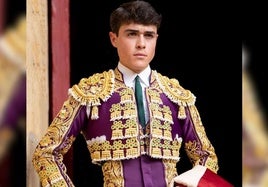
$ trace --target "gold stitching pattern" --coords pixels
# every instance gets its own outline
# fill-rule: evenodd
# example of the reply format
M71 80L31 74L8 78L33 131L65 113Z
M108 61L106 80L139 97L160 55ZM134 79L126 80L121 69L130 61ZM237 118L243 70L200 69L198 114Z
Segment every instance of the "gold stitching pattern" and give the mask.
M123 173L122 165L121 161L108 161L103 164L102 169L104 177L104 187L119 187L124 186L124 182Z
M71 122L75 116L79 107L79 103L74 98L70 97L67 101L65 101L61 110L54 119L51 124L48 128L47 132L37 146L32 161L34 166L39 174L42 185L45 186L51 185L57 187L65 185L73 186L72 182L66 174L66 168L62 162L64 154L68 151L75 139L74 137L64 137L70 127ZM59 148L61 146L59 154L55 155L54 150Z
M186 115L184 107L186 106L190 106L194 105L196 98L189 90L187 90L180 86L178 80L174 79L169 79L168 77L164 76L163 76L155 71L153 71L157 80L159 84L159 86L170 100L179 105L179 109L178 116L179 119L185 119L186 117Z
M163 159L163 163L165 168L166 184L166 186L170 186L169 185L173 178L177 176L178 175L176 166L177 162L178 161L172 160Z
M112 143L108 141L100 142L93 142L92 144L88 144L87 146L90 151L92 160L96 163L103 160L111 159L116 160L126 158L134 158L138 156L139 156L139 146L138 148L139 143L136 137L132 138L129 138L124 141L120 140L116 140L112 142Z
M190 106L189 108L191 116L192 116L194 126L195 126L197 134L200 139L200 142L194 141L187 142L185 143L186 151L189 156L191 159L191 161L194 165L201 164L206 166L215 172L220 168L218 168L217 159L214 148L211 143L207 137L205 132L204 127L200 118L199 113L195 106ZM199 150L207 150L207 152L201 151ZM204 155L200 155L201 152Z
M112 70L107 71L109 72L105 71L102 73L97 73L93 75L88 78L82 78L78 85L74 85L69 91L70 95L71 95L83 105L95 106L92 115L92 119L97 119L98 117L98 110L95 108L100 105L100 100L105 101L107 101L111 96L114 90L114 71Z

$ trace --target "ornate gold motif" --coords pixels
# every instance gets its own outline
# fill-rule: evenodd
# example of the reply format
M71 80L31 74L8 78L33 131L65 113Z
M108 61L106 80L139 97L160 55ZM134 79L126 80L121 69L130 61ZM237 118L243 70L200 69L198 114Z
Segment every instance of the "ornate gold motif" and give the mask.
M87 144L89 150L91 154L92 162L97 164L102 161L105 160L116 160L130 158L135 158L139 156L140 154L140 150L139 143L136 136L131 138L128 138L124 140L119 139L112 142L110 142L106 140L103 142L96 142L98 141L92 142Z
M104 160L114 160L139 157L142 154L147 154L156 158L169 158L178 161L179 157L179 150L181 146L181 139L172 139L172 125L174 124L171 110L169 106L164 105L160 97L161 92L160 87L152 88L146 90L147 94L147 98L150 104L149 106L151 113L150 124L148 124L146 134L143 134L142 129L137 121L137 110L134 101L134 94L133 90L126 86L123 82L121 74L116 68L115 73L115 86L114 93L118 93L120 97L120 103L111 104L110 113L110 117L112 134L111 141L107 140L101 142L95 141L88 144L88 148L90 151L93 162L98 163ZM155 80L157 79L153 78L151 79Z
M70 90L69 88L69 93L83 105L95 106L95 107L92 113L92 119L97 119L98 117L98 111L96 107L100 105L101 100L103 101L107 101L111 96L114 90L114 71L113 70L105 71L102 73L97 73L93 75L88 78L82 78L78 85L74 85Z
M206 166L216 173L219 168L218 167L218 161L214 148L209 140L206 135L205 130L203 125L198 111L196 107L194 106L190 106L189 108L190 114L193 120L194 125L199 138L200 138L200 141L193 141L187 142L185 143L186 151L190 158L192 158L191 161L194 165L200 164ZM202 151L200 150L206 150L206 152ZM202 154L204 155L200 155L200 151Z
M179 84L178 80L174 79L169 79L168 77L164 76L163 76L155 71L153 71L154 74L159 84L159 86L170 100L179 105L179 109L178 118L181 119L185 119L186 117L185 111L184 107L194 105L195 103L196 98L190 91L185 89Z
M173 178L177 176L178 175L176 166L177 162L178 161L173 160L163 159L163 163L165 168L164 172L165 170L166 186L170 186L169 185Z
M67 153L67 152L71 146L75 139L74 137L67 137L65 136L68 131L71 123L74 118L76 113L79 108L79 103L74 98L70 97L66 102L65 100L63 107L54 119L51 124L48 128L47 132L37 146L33 156L33 164L40 177L41 182L43 186L56 186L54 187L63 186L74 186L66 173L66 169L63 163L63 155ZM54 154L55 149L60 149L58 154Z
M104 177L104 187L123 187L124 185L124 183L123 170L121 161L108 161L103 164L102 169Z
M124 124L122 121L114 121L111 128L112 130L112 140L119 139L124 139L132 137L137 137L138 135L138 130L137 123L135 119L127 119Z

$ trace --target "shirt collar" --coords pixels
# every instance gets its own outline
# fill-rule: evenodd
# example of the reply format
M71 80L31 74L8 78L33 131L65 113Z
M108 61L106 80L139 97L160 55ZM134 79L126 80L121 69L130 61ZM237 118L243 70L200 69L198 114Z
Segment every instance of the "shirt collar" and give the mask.
M146 85L147 88L149 85L149 78L151 73L151 69L149 65L140 73L138 74L134 72L119 62L118 64L118 68L119 70L123 75L124 81L126 85L132 87L134 82L134 80L137 75L139 75L141 82Z

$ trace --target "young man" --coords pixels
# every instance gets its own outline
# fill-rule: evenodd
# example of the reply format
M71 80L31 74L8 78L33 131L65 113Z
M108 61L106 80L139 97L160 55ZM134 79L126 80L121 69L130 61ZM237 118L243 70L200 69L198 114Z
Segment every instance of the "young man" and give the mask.
M104 187L112 186L119 187L156 187L173 186L175 183L192 186L198 183L207 169L216 175L218 168L218 162L214 148L207 137L195 104L195 97L190 91L183 88L178 81L167 77L150 68L150 63L154 57L160 24L162 18L149 3L142 1L132 1L123 4L111 13L110 20L111 31L109 34L111 43L117 50L119 59L118 66L114 69L94 74L87 78L82 78L78 85L73 85L69 90L69 97L64 103L60 111L48 128L46 133L37 146L33 156L33 164L40 177L42 186L74 186L66 172L66 169L62 161L63 155L68 151L78 134L82 133L87 143L91 158L93 163L101 165L103 173ZM180 148L184 148L193 165L192 169L178 176L176 165L180 158ZM135 85L137 74L142 88L142 95L134 96L138 89ZM142 107L138 108L140 98Z

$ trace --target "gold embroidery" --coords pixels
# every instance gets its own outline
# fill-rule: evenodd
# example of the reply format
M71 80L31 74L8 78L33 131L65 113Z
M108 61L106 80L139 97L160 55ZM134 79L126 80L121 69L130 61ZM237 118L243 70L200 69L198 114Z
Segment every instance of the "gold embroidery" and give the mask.
M110 109L111 133L111 140L107 140L103 142L95 142L92 144L88 144L88 148L90 151L93 162L100 162L104 160L114 160L139 157L142 154L147 154L157 158L170 158L178 161L178 159L181 142L176 139L172 140L172 127L173 123L172 113L170 107L163 104L160 94L162 92L156 80L154 84L154 88L146 89L147 97L151 113L150 114L150 122L146 128L146 134L143 134L143 132L137 121L137 115L136 106L134 102L134 94L133 90L125 85L120 72L116 68L114 73L115 77L115 81L114 84L115 88L113 93L119 95L120 103L112 104ZM152 75L152 80L155 80L156 73Z
M121 99L120 103L113 104L110 110L111 114L111 121L113 121L123 119L135 118L137 117L136 106L134 102L133 101L133 92L131 89L127 88L122 88L124 89L116 90L116 92L118 92L121 97ZM132 99L129 100L129 97L130 98ZM126 99L127 97L128 99ZM122 99L123 98L125 99Z
M94 119L98 119L98 107L97 106L93 106L91 111L92 113L91 117L92 116L91 118Z
M96 106L99 106L101 101L99 100L106 101L109 99L112 94L114 90L114 72L113 70L109 70L108 72L104 71L103 73L98 73L94 74L88 78L82 78L78 85L74 85L69 91L70 95L71 95L78 101L83 105L95 106L94 110L92 114L92 119L97 119L98 117Z
M119 129L116 129L112 131L112 139L111 137L112 140L122 138L123 136L123 131Z
M130 103L125 103L124 107L122 109L123 114L122 118L125 119L132 118L136 118L137 116L136 111L136 107L134 103L132 102L128 102Z
M122 161L108 161L103 164L102 168L104 179L104 187L122 187L124 186L123 169L121 162Z
M173 178L177 176L178 175L176 166L177 162L178 161L163 159L163 162L165 169L166 186L170 186L169 185Z
M122 118L121 111L122 111L121 106L121 104L119 103L115 104L113 104L110 110L111 116L111 121L114 121Z
M87 144L87 146L91 154L91 156L93 163L98 163L99 161L112 159L115 160L129 158L135 158L139 156L140 151L139 142L136 137L132 138L129 138L124 141L120 140L115 140L112 142L107 141L101 142L92 142Z
M186 119L186 115L184 106L179 106L178 118L181 119Z
M126 103L122 105L120 104L114 104L110 110L111 112L111 121L113 121L112 128L111 126L112 132L112 140L130 137L137 137L138 133L138 128L136 120L137 115L136 114L135 105L132 103ZM122 119L120 118L126 119L125 124L121 121L118 119ZM119 115L123 112L124 115L123 116Z
M137 132L137 128L133 127L131 127L125 130L126 131L125 136L126 137L131 137L136 136L138 131Z
M161 137L162 135L162 130L154 128L152 130L152 134L156 136Z
M125 129L125 138L130 137L137 137L138 135L138 131L139 127L137 125L137 121L136 123L135 119L128 119L130 120L126 120Z
M72 121L76 114L79 109L79 103L74 98L70 97L67 101L65 101L61 110L54 119L51 124L48 128L47 132L41 140L37 146L35 152L34 152L32 161L34 166L40 177L41 182L43 186L53 185L54 186L63 186L67 185L69 186L73 186L72 182L68 177L66 173L66 168L62 162L64 154L68 151L75 139L73 136L69 137L65 137L65 136L69 129ZM59 148L60 146L60 150L58 155L53 154L54 150Z
M190 157L193 164L201 164L206 166L212 170L212 171L217 172L218 168L218 161L214 148L211 143L207 137L198 111L195 106L190 106L189 109L191 117L192 115L193 123L194 125L199 138L200 138L200 142L195 142L197 141L191 142L186 142L185 144L187 152L187 153ZM202 151L203 155L199 155L200 151L201 150L208 150L204 153Z
M181 143L182 143L181 139L177 140L172 141L174 142L170 142L172 143L171 146L172 153L173 157L175 157L179 159L179 151L181 147Z
M153 89L148 89L148 92L147 90L149 97L150 95L150 100L153 104L154 103L162 104L162 100L161 100L159 91L157 91Z
M112 138L110 139L114 140L117 139L121 139L123 136L123 127L124 129L122 121L114 121L111 127L112 131Z
M99 159L110 160L112 158L111 153L108 149L107 151L102 151L102 157L99 157ZM100 153L99 151L98 153Z
M164 119L167 121L171 122L173 125L172 113L169 106L163 106L163 111Z
M194 105L196 98L190 91L185 89L179 84L178 80L174 79L169 79L168 77L164 76L163 76L155 71L153 71L154 74L159 84L159 86L163 91L169 99L180 106L178 116L179 119L185 119L186 117L185 111L184 108L185 106L189 106Z
M121 90L120 89L119 95L120 93L121 99L120 103L131 102L133 102L133 91L129 88L125 88Z

